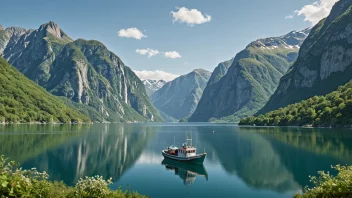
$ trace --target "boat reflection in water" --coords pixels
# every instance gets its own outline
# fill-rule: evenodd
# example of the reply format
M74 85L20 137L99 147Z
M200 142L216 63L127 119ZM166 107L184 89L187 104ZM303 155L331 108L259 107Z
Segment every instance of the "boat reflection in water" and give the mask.
M162 165L166 165L165 166L167 170L175 171L175 175L177 175L183 180L185 185L188 185L194 183L195 180L197 175L200 176L204 176L208 181L208 175L205 168L203 164L194 164L184 163L168 159L165 159L162 161Z

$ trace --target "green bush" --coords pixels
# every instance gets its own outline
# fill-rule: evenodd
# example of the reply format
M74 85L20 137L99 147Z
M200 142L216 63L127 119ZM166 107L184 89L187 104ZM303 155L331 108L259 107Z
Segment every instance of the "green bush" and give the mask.
M19 168L19 164L13 161L8 162L8 160L2 155L0 158L0 192L1 198L9 197L12 198L23 197L32 198L36 197L49 198L105 198L142 198L146 197L133 192L131 193L128 191L124 192L120 189L116 190L111 190L108 186L112 183L110 179L106 181L101 176L87 177L84 179L80 179L77 184L73 187L66 186L63 182L52 182L48 180L49 176L46 172L39 172L34 168L27 170L23 170Z
M318 177L312 176L311 181L314 187L310 188L306 187L303 194L299 194L295 195L295 198L347 198L352 197L352 166L342 166L338 165L331 168L335 169L338 173L335 177L328 172L320 171Z

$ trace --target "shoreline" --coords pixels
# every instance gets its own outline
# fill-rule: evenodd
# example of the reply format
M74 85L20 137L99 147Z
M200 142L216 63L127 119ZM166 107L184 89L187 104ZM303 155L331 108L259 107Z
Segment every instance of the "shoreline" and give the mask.
M267 128L272 127L281 127L298 128L309 128L316 129L314 128L319 129L352 129L352 126L332 126L328 127L318 126L309 125L299 126L280 126L274 125L270 126L254 125L242 125L238 124L239 127L267 127Z

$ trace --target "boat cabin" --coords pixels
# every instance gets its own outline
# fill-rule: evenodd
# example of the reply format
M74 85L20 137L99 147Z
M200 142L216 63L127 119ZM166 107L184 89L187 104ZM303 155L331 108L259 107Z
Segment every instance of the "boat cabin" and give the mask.
M168 154L177 156L178 157L182 157L184 158L189 157L196 156L196 148L195 148L192 146L188 146L187 144L183 144L183 146L179 148L175 147L171 148L173 147L168 147L167 152Z

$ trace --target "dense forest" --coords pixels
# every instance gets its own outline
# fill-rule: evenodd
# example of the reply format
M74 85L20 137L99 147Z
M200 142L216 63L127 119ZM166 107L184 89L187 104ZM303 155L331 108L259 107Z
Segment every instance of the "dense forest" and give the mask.
M311 98L289 106L255 117L251 117L245 118L240 121L239 125L275 126L308 126L310 125L316 127L350 127L352 124L352 80L350 82L340 87L335 91L324 96L315 96Z
M53 122L67 123L76 122L90 122L89 118L75 110L65 105L61 100L61 99L50 94L45 90L27 78L13 67L7 63L5 59L0 58L0 123L17 123L40 122L46 123Z

